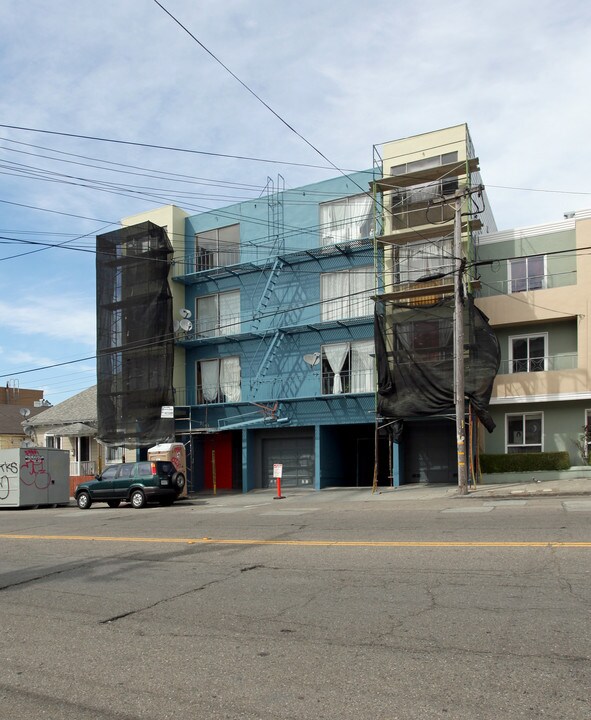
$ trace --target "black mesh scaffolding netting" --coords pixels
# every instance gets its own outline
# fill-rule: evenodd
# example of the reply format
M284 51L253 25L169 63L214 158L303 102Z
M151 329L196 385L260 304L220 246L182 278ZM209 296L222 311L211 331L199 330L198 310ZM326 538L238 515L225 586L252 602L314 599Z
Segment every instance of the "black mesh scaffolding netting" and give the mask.
M98 439L105 444L134 448L152 445L173 437L173 420L161 418L161 406L173 404L172 370L173 356L172 298L168 282L168 276L173 250L165 230L149 221L97 236L96 280L97 284L97 393Z
M410 306L388 301L376 302L375 335L378 381L377 411L380 416L398 421L421 416L431 416L448 412L455 413L454 392L454 356L453 352L454 302L453 297L430 305ZM495 426L488 409L494 380L500 361L500 351L498 341L485 315L476 307L470 295L464 301L464 345L465 393L482 423L491 433ZM403 425L400 421L391 427L395 436L399 436Z

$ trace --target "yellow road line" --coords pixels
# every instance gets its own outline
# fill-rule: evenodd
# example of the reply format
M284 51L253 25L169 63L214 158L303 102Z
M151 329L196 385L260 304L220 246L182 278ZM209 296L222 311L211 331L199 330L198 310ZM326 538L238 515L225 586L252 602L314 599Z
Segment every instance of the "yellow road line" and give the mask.
M9 540L59 540L64 541L95 542L145 543L160 544L164 543L175 544L247 545L266 545L314 547L377 547L400 548L425 547L446 548L591 548L591 542L529 541L350 541L324 540L279 540L211 538L207 537L195 538L176 538L162 537L158 538L75 535L0 534L0 539Z

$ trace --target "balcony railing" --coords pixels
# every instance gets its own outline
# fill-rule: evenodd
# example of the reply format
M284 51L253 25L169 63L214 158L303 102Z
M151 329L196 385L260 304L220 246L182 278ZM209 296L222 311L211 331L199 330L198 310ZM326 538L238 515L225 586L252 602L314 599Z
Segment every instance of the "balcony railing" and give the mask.
M529 373L533 372L556 371L572 370L578 367L578 353L570 353L557 355L534 358L506 360L502 361L499 370L499 374Z
M332 372L322 372L322 395L329 395L355 393L370 393L374 392L374 373L372 368L368 370L356 370L354 371L344 370L337 376Z
M70 476L92 476L96 475L96 461L70 461Z
M531 276L527 278L523 278L508 280L481 280L481 285L480 296L487 297L512 294L536 290L560 287L576 284L576 272L566 272L540 276Z

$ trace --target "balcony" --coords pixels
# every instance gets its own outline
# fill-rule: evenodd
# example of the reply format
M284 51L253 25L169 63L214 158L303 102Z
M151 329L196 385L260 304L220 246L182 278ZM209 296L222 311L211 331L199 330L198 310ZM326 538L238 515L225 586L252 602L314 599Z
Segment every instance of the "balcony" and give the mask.
M352 370L345 369L341 372L336 374L331 371L326 371L322 372L322 395L334 395L354 393L372 393L375 391L374 380L374 373L373 368Z
M490 297L515 294L529 291L549 289L563 287L576 284L576 275L572 272L560 273L509 280L506 279L500 280L481 279L482 286L480 294L481 297Z
M524 359L505 360L501 362L498 374L503 375L507 374L530 373L575 370L578 366L578 353L565 353L557 355Z

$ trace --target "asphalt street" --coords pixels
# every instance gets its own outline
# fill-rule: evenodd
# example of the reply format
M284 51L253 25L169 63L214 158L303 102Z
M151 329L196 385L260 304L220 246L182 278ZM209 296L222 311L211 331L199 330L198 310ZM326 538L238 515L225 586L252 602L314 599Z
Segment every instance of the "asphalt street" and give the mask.
M336 492L286 492L285 500L274 500L272 493L194 498L169 508L111 509L97 504L85 512L74 507L0 512L0 609L4 629L0 638L0 718L15 720L154 720L162 718L329 719L471 719L556 718L578 720L591 717L591 636L589 629L591 590L591 497L561 497L461 500L443 492L384 494L355 490Z

